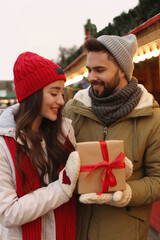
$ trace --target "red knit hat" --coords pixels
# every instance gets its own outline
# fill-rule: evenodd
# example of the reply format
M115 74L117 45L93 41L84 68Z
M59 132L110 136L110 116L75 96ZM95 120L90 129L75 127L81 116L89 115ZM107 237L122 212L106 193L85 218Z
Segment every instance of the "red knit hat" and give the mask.
M60 66L56 64L52 61L42 57L34 53L30 52L25 52L21 54L20 54L17 59L14 65L13 71L14 73L14 78L15 90L18 101L20 102L35 92L41 89L47 85L53 82L58 80L62 80L66 81L66 78Z

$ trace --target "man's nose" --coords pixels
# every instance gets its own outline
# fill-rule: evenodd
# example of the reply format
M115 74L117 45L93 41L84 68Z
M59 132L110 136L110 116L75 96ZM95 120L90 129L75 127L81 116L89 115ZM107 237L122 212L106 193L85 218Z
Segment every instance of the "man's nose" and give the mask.
M98 79L97 78L97 77L95 72L93 71L89 72L88 73L88 81L90 82Z

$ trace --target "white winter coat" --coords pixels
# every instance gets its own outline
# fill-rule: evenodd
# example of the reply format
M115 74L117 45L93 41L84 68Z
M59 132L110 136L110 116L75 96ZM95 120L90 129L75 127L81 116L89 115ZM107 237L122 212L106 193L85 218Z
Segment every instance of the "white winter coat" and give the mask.
M3 137L4 135L9 136L15 138L15 124L13 115L15 111L17 111L19 104L13 106L6 109L0 116L0 240L22 240L22 230L21 225L34 220L42 215L42 240L52 240L56 239L54 210L62 204L67 202L69 199L65 192L61 188L58 180L49 184L47 187L43 187L32 192L22 197L18 198L16 191L16 183L14 165L11 156L10 152ZM64 132L67 137L67 134L74 145L75 142L73 129L71 126L71 120L63 117L63 126ZM45 148L45 145L43 141L43 148Z

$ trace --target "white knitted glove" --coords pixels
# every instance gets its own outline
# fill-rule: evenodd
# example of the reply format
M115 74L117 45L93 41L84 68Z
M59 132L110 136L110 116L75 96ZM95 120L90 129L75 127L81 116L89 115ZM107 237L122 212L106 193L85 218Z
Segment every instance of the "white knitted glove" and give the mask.
M103 193L100 195L95 194L97 193L82 194L79 199L79 201L85 204L106 204L118 207L123 207L127 205L130 201L132 196L132 192L130 187L126 182L126 189L123 191L117 191L113 193Z
M69 156L65 166L61 172L59 174L59 179L60 185L62 188L66 193L69 197L69 198L72 197L73 192L76 186L76 183L79 175L80 167L80 160L79 155L77 151L72 151Z
M100 195L95 194L97 193L82 194L79 199L80 202L87 204L94 204L92 203L99 204L107 204L112 205L118 207L122 207L127 205L130 201L132 196L132 192L130 187L126 182L126 189L123 191L116 191L113 193L103 193ZM124 160L125 162L125 178L127 179L132 175L133 169L133 165L131 161L130 161L126 156Z

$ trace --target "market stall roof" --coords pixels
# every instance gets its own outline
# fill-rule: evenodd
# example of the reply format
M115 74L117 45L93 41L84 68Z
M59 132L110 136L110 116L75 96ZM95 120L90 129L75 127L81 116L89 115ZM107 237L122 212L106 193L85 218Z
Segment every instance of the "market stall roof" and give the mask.
M160 53L160 13L153 17L137 27L125 35L131 34L131 33L136 35L138 44L138 49L136 53L134 58L134 62L137 63L140 61L151 58L153 56L157 57ZM86 66L85 68L86 60L86 53L83 52L83 53L79 55L76 59L65 68L64 71L66 75L68 80L72 79L79 75L83 75L86 71Z
M134 62L138 63L140 61L151 58L153 56L158 56L160 53L160 13L158 14L139 26L131 31L127 35L131 33L136 35L138 43L138 49L135 56L134 57Z

